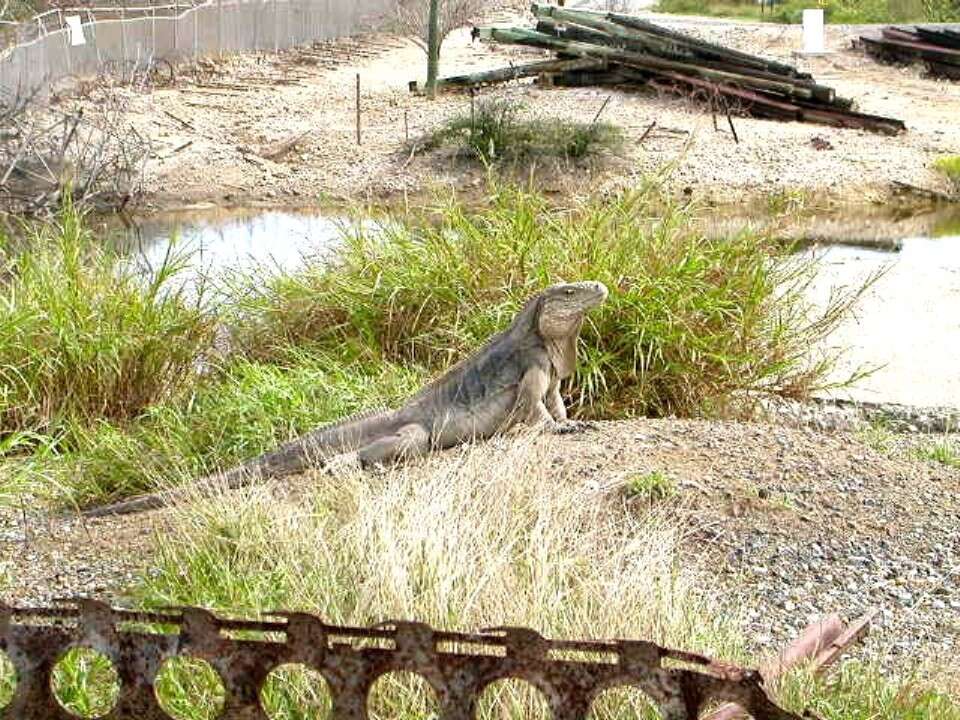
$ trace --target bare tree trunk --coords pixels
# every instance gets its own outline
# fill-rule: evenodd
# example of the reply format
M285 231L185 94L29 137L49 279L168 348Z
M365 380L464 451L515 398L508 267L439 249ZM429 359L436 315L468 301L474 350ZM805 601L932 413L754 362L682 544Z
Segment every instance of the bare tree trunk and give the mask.
M441 38L440 29L440 0L430 0L428 32L428 60L426 90L429 98L435 98L438 71Z

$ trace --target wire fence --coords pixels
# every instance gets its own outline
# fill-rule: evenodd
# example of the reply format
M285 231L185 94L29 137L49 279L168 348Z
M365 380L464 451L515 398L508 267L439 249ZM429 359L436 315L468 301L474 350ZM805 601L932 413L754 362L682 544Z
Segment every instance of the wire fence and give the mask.
M105 68L150 68L158 61L175 62L226 53L250 51L274 51L348 35L373 28L391 12L396 0L207 0L200 5L165 4L50 11L16 27L16 43L0 54L0 91L5 97L44 96L57 83L71 76L83 77L101 74Z

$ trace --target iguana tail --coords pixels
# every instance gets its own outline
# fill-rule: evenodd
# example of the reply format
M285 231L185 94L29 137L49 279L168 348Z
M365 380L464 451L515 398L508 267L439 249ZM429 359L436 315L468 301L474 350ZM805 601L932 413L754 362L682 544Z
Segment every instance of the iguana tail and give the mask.
M193 490L214 487L233 489L248 485L260 478L280 477L301 473L322 459L357 449L376 438L396 431L400 424L394 411L380 410L357 415L321 428L282 445L278 448L225 472L215 474L192 485ZM87 517L96 517L136 513L161 507L168 503L174 493L154 493L113 504L86 510L82 514ZM185 494L185 490L181 489L174 494Z

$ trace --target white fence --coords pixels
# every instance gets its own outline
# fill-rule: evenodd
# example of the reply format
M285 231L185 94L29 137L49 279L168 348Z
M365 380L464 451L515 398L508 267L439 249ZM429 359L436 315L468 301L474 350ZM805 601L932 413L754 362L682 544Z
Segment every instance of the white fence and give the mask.
M96 75L108 67L148 66L151 61L163 59L171 62L228 52L255 51L272 51L353 34L371 28L391 12L396 0L208 0L202 4L186 9L181 5L103 9L113 17L105 19L92 9L55 11L34 20L36 38L4 50L0 60L0 93L6 97L37 93L42 95L57 82L71 76L83 77Z

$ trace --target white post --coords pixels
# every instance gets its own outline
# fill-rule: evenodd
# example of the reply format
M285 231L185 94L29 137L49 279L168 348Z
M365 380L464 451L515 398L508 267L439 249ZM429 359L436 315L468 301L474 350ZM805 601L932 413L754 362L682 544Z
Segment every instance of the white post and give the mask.
M151 14L151 52L150 54L151 60L157 55L157 40L156 17L153 0L150 1Z
M80 45L84 42L82 30L80 23L80 16L63 16L62 12L58 10L61 27L60 33L63 33L64 41L64 48L67 65L67 72L73 73L71 50L72 45Z
M119 11L120 19L121 41L121 72L125 74L125 64L127 59L126 40L126 25L124 8L122 6Z
M276 54L279 50L279 23L278 0L273 0L273 7L274 51Z
M803 52L806 54L819 54L825 52L823 9L804 9L802 14L803 24L803 43L804 47Z

